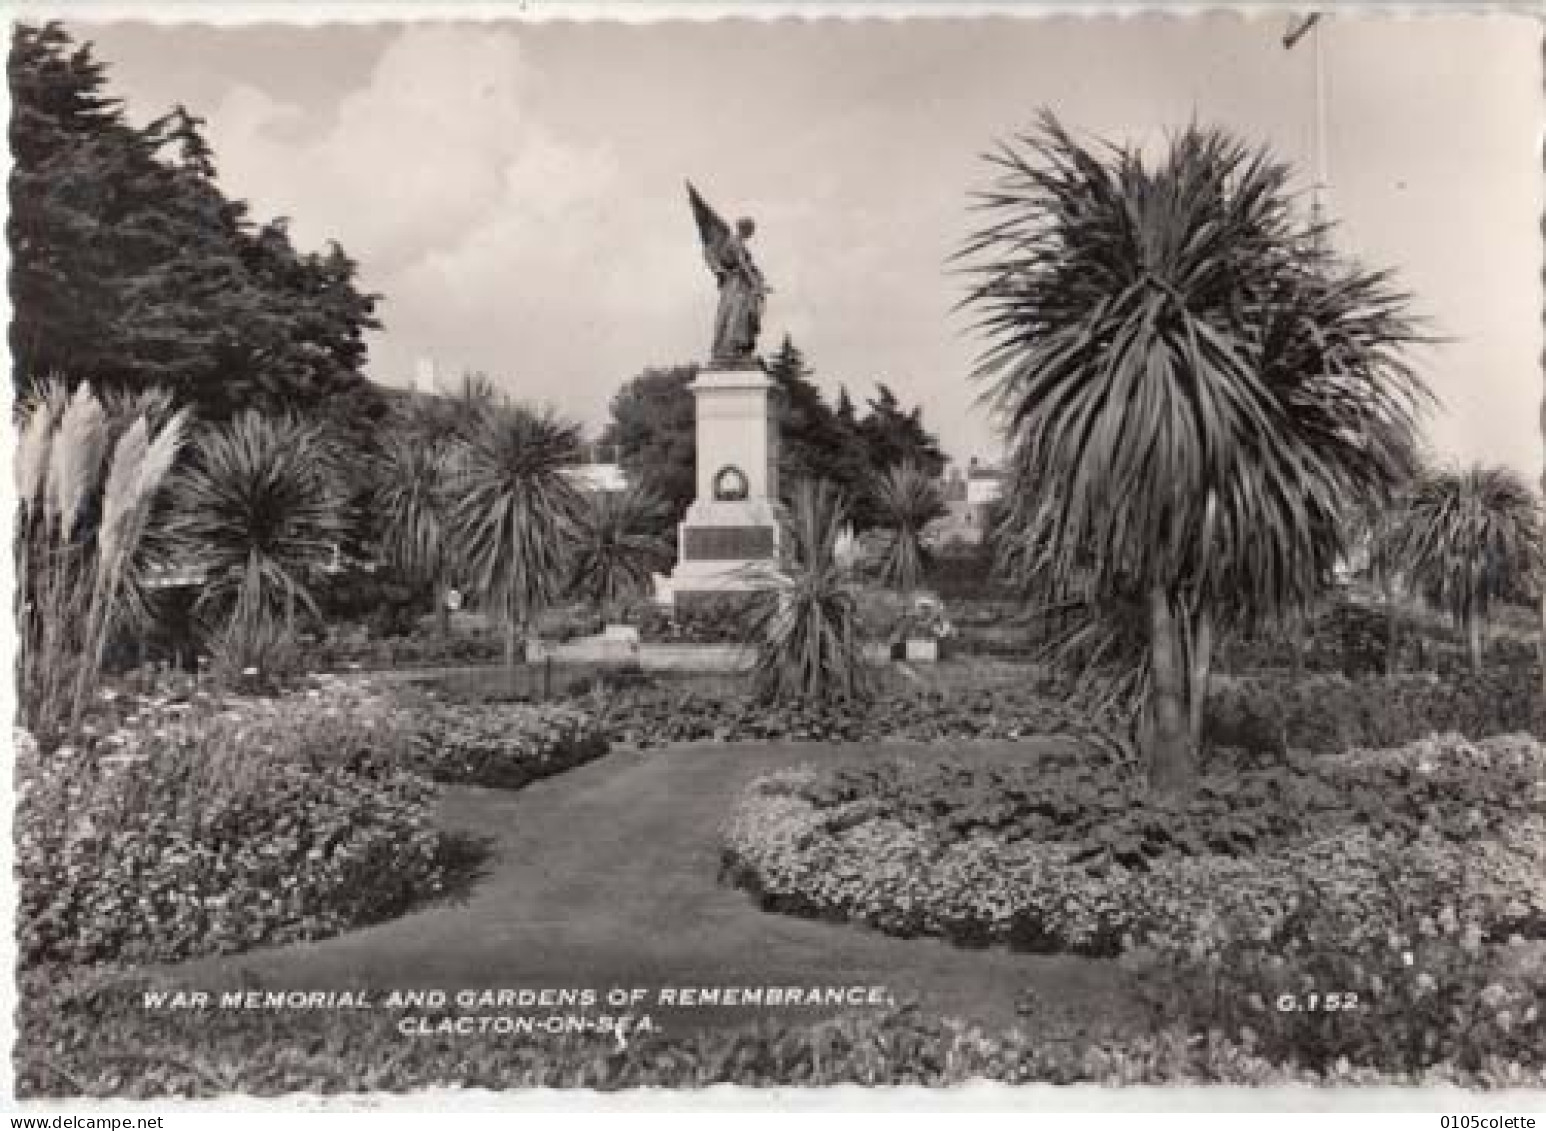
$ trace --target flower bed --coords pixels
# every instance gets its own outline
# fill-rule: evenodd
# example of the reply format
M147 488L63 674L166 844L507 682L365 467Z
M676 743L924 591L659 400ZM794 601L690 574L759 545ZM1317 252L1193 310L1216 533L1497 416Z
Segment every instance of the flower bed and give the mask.
M1299 902L1319 892L1361 912L1359 922L1382 924L1402 899L1422 901L1442 884L1454 888L1450 901L1493 933L1546 934L1546 896L1537 879L1546 871L1546 753L1530 739L1473 744L1454 738L1339 759L1319 773L1290 771L1211 783L1185 808L1143 802L1119 782L1101 791L1097 778L1029 768L1017 788L1011 771L873 771L825 776L802 770L754 783L728 823L724 851L728 872L772 909L859 921L899 935L940 935L965 943L1000 942L1027 949L1113 955L1150 936L1193 937L1209 914L1249 922L1253 934L1275 939ZM1402 863L1389 883L1382 869L1392 856Z
M18 761L16 832L19 948L23 964L165 961L318 937L398 913L412 903L443 890L456 863L455 848L431 824L433 786L401 768L393 737L368 697L338 699L315 692L266 703L149 703L127 713L117 728L89 750L26 751Z
M574 706L510 704L461 705L431 704L413 711L403 723L411 732L409 765L436 781L474 784L496 788L517 789L536 779L556 774L604 755L609 747L605 734L590 714Z
M1182 809L1154 804L1116 784L1101 798L1085 779L1053 765L1010 770L869 768L842 773L788 772L756 781L727 825L726 872L773 910L856 921L899 935L940 935L962 943L1121 957L1169 1027L1138 1056L1131 1041L1116 1050L1123 1082L1143 1080L1157 1049L1173 1038L1219 1049L1202 1078L1229 1081L1242 1064L1347 1083L1412 1079L1525 1087L1546 1071L1546 766L1546 749L1530 738L1466 742L1452 736L1395 750L1365 751L1299 765L1300 787L1290 791L1280 771L1209 786L1220 796ZM1111 850L1114 838L1132 853L1124 859Z

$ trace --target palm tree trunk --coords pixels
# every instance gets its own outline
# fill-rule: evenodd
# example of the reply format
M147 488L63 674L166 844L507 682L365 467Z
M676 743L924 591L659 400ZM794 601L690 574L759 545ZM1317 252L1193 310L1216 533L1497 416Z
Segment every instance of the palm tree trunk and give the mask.
M1186 703L1186 679L1178 624L1168 595L1162 587L1155 587L1150 593L1151 645L1151 726L1148 755L1150 788L1159 793L1185 793L1192 784L1193 769Z
M438 584L434 588L435 595L437 632L442 640L449 639L451 632L450 609L447 602L448 587Z
M519 636L518 625L513 617L507 617L504 622L504 661L506 668L513 671L517 661L517 643Z
M1387 675L1394 675L1399 668L1398 657L1399 642L1398 635L1398 616L1393 588L1387 585L1384 590L1387 636L1387 652L1385 668Z
M1473 613L1465 618L1465 626L1471 670L1475 673L1482 671L1483 651L1481 618Z
M1189 720L1190 743L1193 751L1201 751L1206 702L1211 680L1211 657L1212 635L1211 617L1206 610L1199 610L1196 616L1192 639L1192 651L1188 676Z

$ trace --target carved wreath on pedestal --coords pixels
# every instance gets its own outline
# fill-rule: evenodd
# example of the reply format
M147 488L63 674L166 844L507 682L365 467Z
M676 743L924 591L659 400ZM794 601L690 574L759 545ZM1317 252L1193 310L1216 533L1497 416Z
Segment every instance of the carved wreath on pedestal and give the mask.
M717 472L712 481L713 497L715 501L742 501L748 498L749 488L747 476L738 468L732 465L723 468Z

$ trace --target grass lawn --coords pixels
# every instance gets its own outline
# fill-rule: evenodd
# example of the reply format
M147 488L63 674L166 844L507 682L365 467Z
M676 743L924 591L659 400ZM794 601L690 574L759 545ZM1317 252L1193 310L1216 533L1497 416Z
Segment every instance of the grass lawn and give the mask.
M1016 1003L1027 993L1036 1011L1017 1019L1049 1037L1077 1038L1101 1021L1122 1025L1136 1007L1115 963L1087 958L968 951L934 939L900 939L848 925L763 913L745 894L719 883L719 827L745 783L772 770L800 764L886 756L937 758L940 746L770 744L688 745L645 752L626 750L516 792L457 787L447 790L440 815L448 827L485 839L492 851L483 873L463 898L328 940L187 963L159 970L173 984L212 990L235 987L251 975L271 989L477 988L885 985L900 999L917 997L931 1012L973 1020L996 1030L1016 1021ZM723 1008L652 1016L670 1032L754 1020L759 1011ZM1027 744L982 743L963 746L983 759L1026 759L1033 751ZM817 1015L803 1010L785 1014L791 1022Z

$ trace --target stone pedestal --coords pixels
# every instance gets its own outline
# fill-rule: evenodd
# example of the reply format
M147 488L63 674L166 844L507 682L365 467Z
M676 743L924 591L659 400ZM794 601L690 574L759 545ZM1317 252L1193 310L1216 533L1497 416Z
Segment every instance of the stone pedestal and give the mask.
M678 563L670 581L673 601L678 609L700 597L766 591L775 585L780 533L777 509L777 430L771 394L773 385L759 364L749 363L743 367L704 369L691 387L696 399L696 464L697 496L678 529Z

